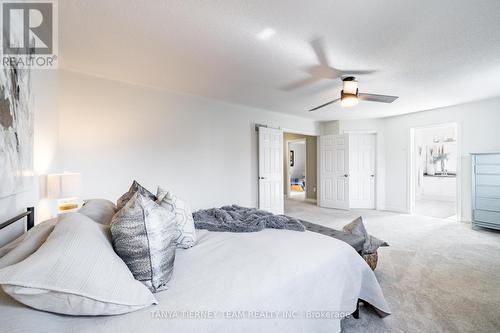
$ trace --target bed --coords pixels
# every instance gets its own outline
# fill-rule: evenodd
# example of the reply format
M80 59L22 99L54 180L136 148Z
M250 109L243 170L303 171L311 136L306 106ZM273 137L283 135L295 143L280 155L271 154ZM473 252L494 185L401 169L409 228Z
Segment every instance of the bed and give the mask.
M160 304L145 309L123 315L86 317L80 316L65 316L36 310L19 303L0 290L0 332L62 332L107 332L162 332L340 332L340 320L355 311L360 298L372 305L382 316L391 313L377 280L370 268L353 248L342 241L317 233L267 229L260 232L250 233L211 232L204 230L197 231L198 239L197 245L187 250L177 249L174 272L169 289L155 294Z

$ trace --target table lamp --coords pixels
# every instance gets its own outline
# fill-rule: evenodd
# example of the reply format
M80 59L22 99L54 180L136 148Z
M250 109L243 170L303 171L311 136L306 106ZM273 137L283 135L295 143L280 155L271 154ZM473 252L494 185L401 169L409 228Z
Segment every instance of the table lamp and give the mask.
M78 208L79 204L78 199L81 189L81 177L80 173L62 173L60 174L51 174L47 175L47 195L49 198L56 199L58 204L58 211L61 212Z

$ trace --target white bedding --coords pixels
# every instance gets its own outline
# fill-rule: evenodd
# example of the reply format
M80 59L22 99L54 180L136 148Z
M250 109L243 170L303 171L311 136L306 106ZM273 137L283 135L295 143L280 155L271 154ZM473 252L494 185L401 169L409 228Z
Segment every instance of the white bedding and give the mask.
M306 315L319 315L330 317L343 313L353 313L358 298L365 300L386 314L390 311L375 276L368 266L352 247L341 241L315 233L267 229L256 233L219 233L200 230L197 245L189 249L178 249L173 276L168 290L156 294L159 305L125 315L102 317L71 317L33 310L13 300L0 290L0 333L20 333L43 332L52 333L85 332L100 333L149 332L153 333L218 332L340 332L340 319L308 319Z

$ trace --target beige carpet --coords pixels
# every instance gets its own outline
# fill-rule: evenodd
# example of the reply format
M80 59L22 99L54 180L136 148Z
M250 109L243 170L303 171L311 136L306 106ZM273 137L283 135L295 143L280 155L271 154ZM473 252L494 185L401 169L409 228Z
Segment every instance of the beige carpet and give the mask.
M452 216L456 215L456 201L448 201L430 200L422 199L415 202L415 214L424 216L440 218L448 218Z
M500 233L483 229L479 231L472 230L470 224L435 218L405 215L374 211L342 211L320 208L310 203L294 201L286 201L285 214L335 228L340 228L357 216L363 216L368 232L388 242L391 246L379 250L379 264L375 272L392 311L392 315L382 319L369 309L362 307L359 321L349 317L342 322L343 332L500 332Z

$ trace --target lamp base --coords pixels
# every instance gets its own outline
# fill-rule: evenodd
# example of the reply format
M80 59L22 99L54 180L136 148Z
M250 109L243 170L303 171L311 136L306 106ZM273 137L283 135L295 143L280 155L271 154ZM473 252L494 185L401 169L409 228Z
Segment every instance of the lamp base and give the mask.
M62 203L58 205L58 209L60 212L65 211L66 211L78 208L80 206L76 203Z
M77 210L80 208L81 204L80 200L77 198L68 198L64 199L59 199L57 202L57 213L59 214L68 212L72 212Z

